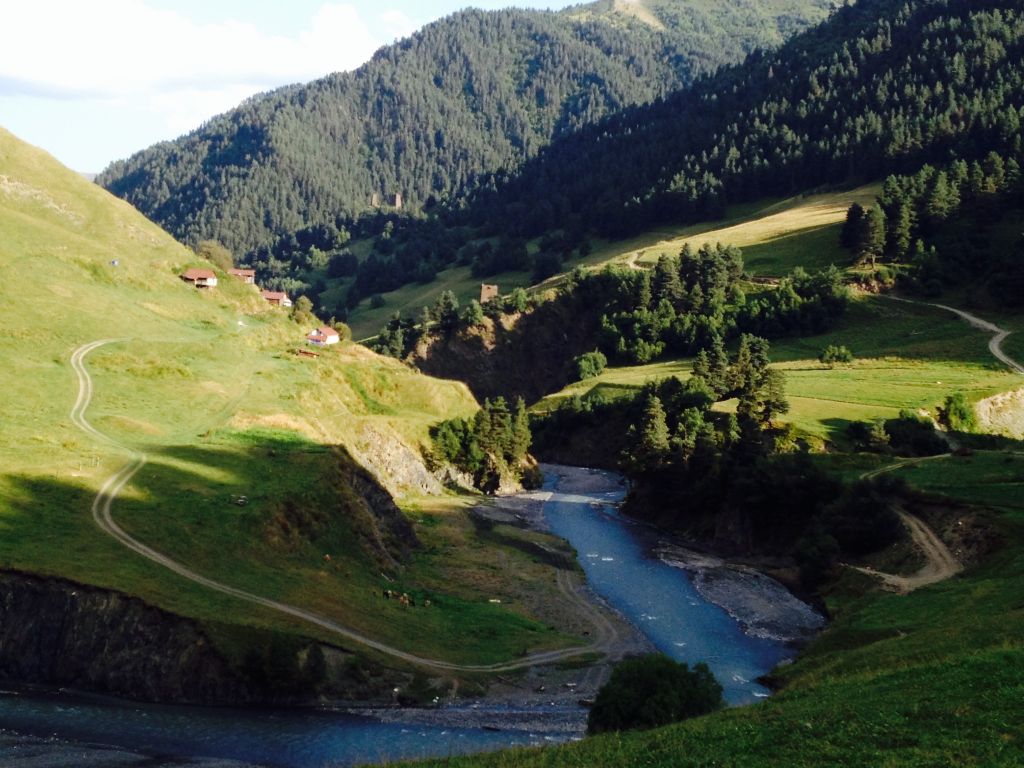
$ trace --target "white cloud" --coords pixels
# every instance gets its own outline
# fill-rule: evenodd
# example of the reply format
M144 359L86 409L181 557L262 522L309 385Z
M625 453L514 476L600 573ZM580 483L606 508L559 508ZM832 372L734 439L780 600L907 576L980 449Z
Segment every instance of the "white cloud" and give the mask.
M389 39L406 37L412 34L420 26L402 11L396 9L392 9L384 12L379 16L379 20Z
M229 109L248 95L290 82L306 81L332 72L352 69L367 60L379 44L352 4L326 3L317 10L304 30L291 36L269 33L243 21L228 20L209 24L200 24L176 12L151 7L143 0L33 0L6 4L0 40L0 95L22 94L50 99L136 101L161 114L170 132L177 133L194 127L215 113Z

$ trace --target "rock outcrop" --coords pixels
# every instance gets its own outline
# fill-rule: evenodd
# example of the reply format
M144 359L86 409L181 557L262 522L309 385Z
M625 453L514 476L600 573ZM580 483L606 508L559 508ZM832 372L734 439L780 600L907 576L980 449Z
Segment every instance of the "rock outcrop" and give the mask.
M985 431L1003 435L1016 439L1024 439L1024 388L999 394L982 400L976 406L979 424Z
M154 607L141 600L121 593L89 587L63 580L0 571L0 681L54 685L96 691L144 701L208 704L249 702L255 698L252 690L212 645L197 623Z

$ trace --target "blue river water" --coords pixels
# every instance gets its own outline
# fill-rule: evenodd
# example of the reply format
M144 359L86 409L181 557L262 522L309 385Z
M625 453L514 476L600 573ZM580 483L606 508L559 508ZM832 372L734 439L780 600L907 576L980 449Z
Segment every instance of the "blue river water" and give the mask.
M230 760L246 764L292 768L315 768L392 762L403 759L451 755L543 743L540 737L523 732L429 727L407 724L385 723L370 717L323 711L228 709L134 704L122 701L72 694L46 695L0 691L0 728L31 736L54 737L79 744L110 746L157 756ZM0 745L0 766L16 756L12 748L7 756Z
M769 692L755 680L794 653L782 640L748 635L737 620L698 593L687 571L666 564L653 553L660 541L656 531L618 515L615 504L624 496L624 488L584 494L558 493L557 477L549 476L545 489L556 493L545 504L545 517L552 531L573 544L591 587L637 627L649 638L658 650L679 661L690 663L706 662L722 686L728 704L751 703L767 696Z
M250 710L143 705L101 698L64 694L54 696L0 691L0 730L39 737L53 737L76 744L102 744L149 755L236 760L242 763L289 768L360 765L546 743L552 739L524 731L442 727L384 722L369 717L324 711ZM550 530L568 540L576 549L592 589L640 629L659 650L682 662L706 661L724 688L727 701L733 705L752 702L769 695L755 680L793 652L781 641L749 636L735 619L699 594L686 571L664 563L652 553L658 538L652 531L617 514L615 504L624 495L614 476L602 475L601 490L576 495L560 491L558 475L551 474L544 489L554 492L543 508ZM14 756L0 738L0 766Z

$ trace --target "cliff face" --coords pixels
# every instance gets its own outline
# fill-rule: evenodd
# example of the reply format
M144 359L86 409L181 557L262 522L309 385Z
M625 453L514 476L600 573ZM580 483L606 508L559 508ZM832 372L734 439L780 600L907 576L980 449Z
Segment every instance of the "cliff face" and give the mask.
M507 398L522 397L529 403L537 402L546 395L559 390L573 380L573 357L594 348L600 315L573 297L564 296L544 303L534 311L519 316L507 317L498 322L488 321L484 327L465 330L448 337L431 336L421 342L412 355L411 362L429 376L464 381L479 400L501 395Z
M350 514L358 521L357 530L369 552L374 553L382 565L393 566L408 559L412 551L419 548L420 544L411 523L398 507L390 493L378 482L377 478L354 461L344 448L339 447L338 451L342 458L339 468L340 481L343 486L351 490Z
M252 702L254 692L230 667L195 623L153 607L140 600L120 593L88 587L57 579L44 579L16 573L0 572L0 681L59 685L101 692L146 701L208 704Z

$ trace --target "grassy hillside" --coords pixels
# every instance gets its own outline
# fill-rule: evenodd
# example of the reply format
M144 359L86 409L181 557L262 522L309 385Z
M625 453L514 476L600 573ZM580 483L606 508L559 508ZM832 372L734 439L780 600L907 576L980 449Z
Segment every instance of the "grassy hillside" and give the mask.
M126 459L125 452L80 431L68 417L79 389L68 359L81 344L113 338L85 359L96 387L87 417L97 429L150 458L114 506L115 519L132 535L209 577L275 599L289 601L402 648L457 661L495 662L537 647L559 646L571 642L520 602L510 608L488 603L505 575L452 502L426 497L415 457L433 422L473 412L477 406L463 385L433 380L350 343L323 350L315 360L291 354L308 331L260 299L256 290L222 274L217 289L198 292L177 277L187 266L203 266L194 255L122 202L0 129L0 337L5 365L0 373L5 439L0 449L0 566L73 579L136 594L162 607L206 621L261 626L333 638L297 621L203 589L126 550L98 530L89 511L94 494ZM395 564L380 544L378 526L355 504L349 480L354 465L348 454L357 457L403 494L403 505L415 512L422 547L407 565ZM435 598L433 610L404 611L379 599L382 571ZM555 589L553 575L512 550L500 561L532 581L539 595ZM246 507L230 503L239 494L249 498Z

